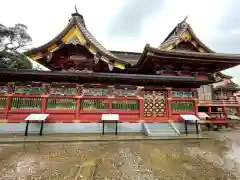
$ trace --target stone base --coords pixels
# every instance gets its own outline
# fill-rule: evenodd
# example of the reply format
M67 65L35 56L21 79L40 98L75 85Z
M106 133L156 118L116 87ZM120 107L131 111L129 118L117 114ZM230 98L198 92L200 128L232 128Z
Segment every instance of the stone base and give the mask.
M43 129L43 134L62 133L101 133L102 131L102 123L45 123ZM0 123L0 132L1 134L6 133L24 133L25 131L26 123ZM127 132L128 133L142 132L142 127L141 123L118 123L118 132L121 133ZM31 133L39 133L40 129L40 124L36 123L30 123L29 126L28 132ZM115 123L105 123L105 132L115 132Z

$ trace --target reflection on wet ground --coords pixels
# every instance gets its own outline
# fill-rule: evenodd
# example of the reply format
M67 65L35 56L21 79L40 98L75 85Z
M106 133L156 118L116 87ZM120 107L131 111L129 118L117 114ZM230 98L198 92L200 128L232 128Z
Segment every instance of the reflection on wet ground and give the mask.
M155 141L115 142L63 143L36 143L28 144L0 145L0 180L28 180L32 179L45 180L49 179L54 180L77 180L84 179L107 180L115 180L119 179L128 180L155 180L159 179L164 180L174 179L189 180L193 179L202 180L212 180L210 179L225 180L229 179L233 180L238 179L238 174L240 159L240 146L234 142L232 143L226 142L227 140L221 141L210 139L204 140Z

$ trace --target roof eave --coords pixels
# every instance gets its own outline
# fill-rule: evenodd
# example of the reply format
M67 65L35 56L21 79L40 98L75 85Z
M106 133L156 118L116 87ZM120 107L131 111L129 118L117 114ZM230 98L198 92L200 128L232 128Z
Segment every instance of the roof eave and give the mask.
M201 41L194 32L191 26L188 24L188 28L186 28L190 31L190 35L191 33L193 37L197 42L199 44L205 49L207 53L215 53L215 51L211 50L208 46Z
M161 54L166 54L175 56L192 57L200 58L211 59L222 60L228 62L230 61L228 60L234 60L240 63L240 55L230 55L230 56L226 54L211 53L200 53L192 52L176 51L171 51L163 50L151 47L149 47L149 50L153 52L155 52Z
M48 42L36 48L31 49L23 53L28 57L35 54L40 53L44 51L50 47L51 46L55 44L59 44L57 43L63 41L61 40L66 34L75 24L75 19L73 16L69 21L68 25L61 31L58 35Z

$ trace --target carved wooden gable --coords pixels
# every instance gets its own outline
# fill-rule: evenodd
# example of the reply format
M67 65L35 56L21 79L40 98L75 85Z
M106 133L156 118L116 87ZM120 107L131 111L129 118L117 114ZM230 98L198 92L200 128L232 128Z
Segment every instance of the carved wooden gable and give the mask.
M159 47L159 49L172 50L181 50L195 52L209 53L213 53L213 51L211 50L205 45L201 42L195 34L190 26L186 21L186 19L185 19L180 23L179 23L167 37Z

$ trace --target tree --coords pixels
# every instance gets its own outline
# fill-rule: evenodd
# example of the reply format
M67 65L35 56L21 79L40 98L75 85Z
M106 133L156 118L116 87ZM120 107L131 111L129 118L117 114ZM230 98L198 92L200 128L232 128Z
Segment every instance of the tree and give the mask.
M13 27L7 27L1 24L0 25L0 68L6 68L27 69L32 69L32 64L28 57L21 53L27 45L28 45L33 41L27 32L27 26L26 26L22 24L17 24Z

